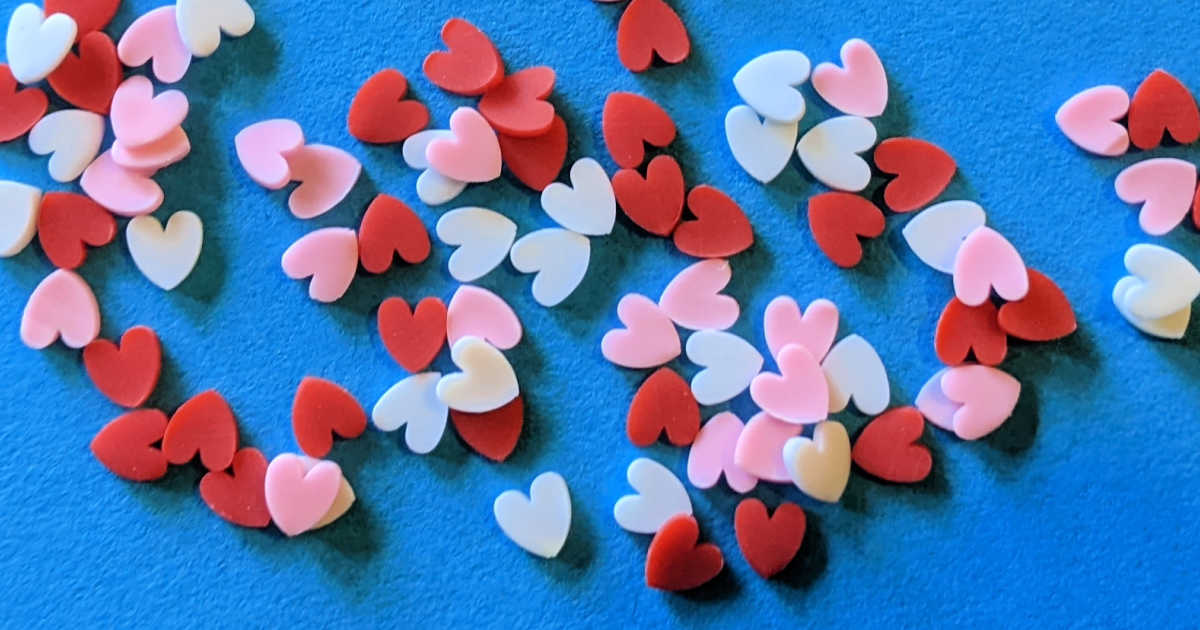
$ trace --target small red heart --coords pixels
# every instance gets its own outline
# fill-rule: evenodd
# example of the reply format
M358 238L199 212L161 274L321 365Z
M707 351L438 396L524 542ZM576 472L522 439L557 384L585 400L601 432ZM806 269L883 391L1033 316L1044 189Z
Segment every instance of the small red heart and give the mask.
M124 332L119 346L108 340L98 339L87 345L82 354L85 370L99 391L115 403L128 408L138 407L146 401L156 386L161 370L161 348L159 340L151 328L144 326L135 326Z
M748 249L754 243L754 233L749 220L738 204L722 191L711 186L701 185L692 189L687 198L687 207L698 219L682 221L674 231L673 238L676 246L682 253L701 258L727 258Z
M399 199L380 193L370 204L361 221L358 234L360 258L363 266L368 272L379 274L386 272L391 266L394 254L398 254L403 261L410 264L418 264L427 259L431 251L431 241L427 230L421 220L409 206Z
M7 64L0 63L0 142L8 142L25 134L42 118L48 108L49 103L48 98L42 90L34 87L25 88L18 91L18 85Z
M662 148L674 142L677 132L675 124L667 112L655 102L645 97L627 92L614 92L607 97L602 116L602 129L605 143L612 158L622 168L631 169L640 167L645 158L645 143Z
M347 121L349 130L352 136L364 142L379 144L400 142L428 126L430 117L427 107L420 102L405 99L408 87L406 76L394 69L384 69L368 79L359 90L352 101Z
M935 335L935 350L938 358L947 365L952 366L962 364L973 349L976 361L986 365L997 365L1004 360L1007 350L1007 336L998 323L998 308L989 300L973 308L952 297L942 312L937 325Z
M1037 342L1052 341L1069 335L1077 329L1077 321L1070 302L1064 293L1053 280L1032 268L1028 268L1029 291L1022 300L1007 303L1000 307L998 317L998 326L1008 334L1022 340Z
M482 413L470 413L450 409L450 420L461 439L476 452L496 462L501 462L507 459L515 448L523 428L524 414L523 396L518 395L514 400L497 409Z
M78 45L78 55L70 52L48 78L49 84L60 97L77 107L104 115L108 114L113 97L123 78L123 68L118 58L116 46L107 34L97 31L84 35Z
M1169 132L1171 137L1179 144L1188 144L1200 139L1200 111L1192 94L1177 78L1159 68L1151 73L1136 90L1131 101L1128 114L1128 128L1131 141L1135 146L1143 150L1153 149L1161 144L1164 132Z
M548 132L555 119L555 108L544 99L552 92L556 77L554 70L544 65L525 69L504 78L502 82L487 91L478 103L478 110L496 131L510 136L527 138L541 136Z
M498 138L504 163L516 178L526 186L536 191L541 191L558 178L566 158L568 137L565 121L556 114L549 129L544 135L531 138L520 138L498 133Z
M72 17L76 23L78 33L77 40L95 31L101 31L110 23L119 8L120 0L44 0L44 13L47 17L56 13L64 13Z
M445 90L464 96L478 96L501 82L504 77L503 61L488 36L469 22L460 18L452 18L445 23L441 32L441 38L449 50L431 52L424 61L423 70L430 81Z
M748 498L741 501L735 511L735 534L743 555L752 568L764 579L768 579L783 570L795 557L802 545L806 530L806 516L802 508L792 502L784 502L777 507L773 516L768 516L767 508L760 499Z
M40 207L37 222L38 239L43 251L54 265L63 269L76 269L86 261L87 245L98 247L111 243L116 234L117 226L113 217L105 208L86 196L73 193L53 192L44 195Z
M324 458L332 448L334 433L345 439L357 438L365 431L367 418L364 409L351 394L341 387L327 380L315 377L304 377L298 388L292 405L292 424L295 437L300 448L311 457Z
M629 70L636 73L644 71L651 66L655 53L666 63L676 64L685 60L690 55L690 40L686 28L677 13L662 0L633 0L627 7L618 24L617 37L618 56L622 64Z
M670 519L658 530L648 548L645 570L646 584L653 588L669 591L689 590L702 585L717 576L724 568L724 559L719 547L711 543L697 544L699 537L698 523L692 515L678 514Z
M859 237L875 238L881 235L885 227L885 219L878 207L868 200L853 194L841 192L828 192L812 197L809 201L808 217L810 228L819 247L837 266L845 268L853 267L861 261L863 252Z
M871 421L863 430L855 442L852 451L852 460L867 473L884 480L897 483L914 483L922 481L929 475L932 465L932 458L929 449L917 442L924 432L924 419L920 411L913 407L902 407L888 411Z
M875 165L884 173L896 175L887 185L884 192L884 201L892 211L902 213L920 209L933 200L946 189L957 169L954 159L938 146L915 138L889 138L879 144L874 153Z
M380 305L377 321L380 336L388 352L397 363L412 373L417 373L429 366L440 351L446 338L447 324L447 309L441 298L427 297L419 302L414 313L402 297L390 297Z
M633 444L640 447L646 447L658 440L660 433L665 432L670 443L676 446L686 446L694 441L700 429L700 411L689 384L669 367L660 367L643 383L633 397L627 416L627 435Z
M681 170L674 157L661 155L654 158L649 164L644 178L634 169L622 169L613 176L612 183L616 199L622 210L634 223L649 233L664 237L670 235L682 218L685 184Z
M172 416L163 437L162 450L170 463L176 465L186 464L199 454L202 464L210 471L226 470L231 465L238 446L237 422L226 400L215 390L208 390L193 397L178 408Z
M266 527L271 521L265 497L265 480L268 461L258 449L247 447L237 451L232 460L233 475L223 471L207 472L200 481L199 491L202 498L212 511L225 520L244 527L259 528Z
M108 423L92 440L90 448L97 460L114 474L127 480L142 482L157 480L165 475L168 467L167 460L162 451L152 445L161 440L167 425L167 419L164 413L156 409L142 409L128 412Z

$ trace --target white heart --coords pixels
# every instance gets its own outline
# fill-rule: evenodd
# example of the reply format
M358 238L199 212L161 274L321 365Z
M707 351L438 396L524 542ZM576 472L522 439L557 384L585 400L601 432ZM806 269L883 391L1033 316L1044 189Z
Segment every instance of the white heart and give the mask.
M725 130L727 142L736 161L750 176L764 184L774 180L787 165L797 141L799 126L797 122L781 123L766 119L761 121L753 109L745 105L738 105L729 110L725 119Z
M884 412L890 401L890 385L886 370L879 355L867 340L858 335L850 335L837 343L827 354L822 365L829 387L830 413L838 413L845 409L852 398L859 411L867 415L874 415Z
M704 368L694 376L691 382L691 388L696 399L701 405L714 405L730 400L744 391L761 370L765 359L753 346L743 339L727 331L704 330L693 333L686 342L686 353L689 360Z
M255 25L255 14L251 7L243 0L176 0L176 21L182 41L195 57L207 57L214 53L219 46L222 32L232 37L241 37L248 33Z
M645 534L654 534L670 519L679 514L692 514L692 504L682 483L671 471L661 464L648 458L637 458L627 468L627 481L639 494L622 496L614 505L614 516L619 526L628 531Z
M601 236L612 232L616 215L616 204L615 195L609 177L601 165L593 158L581 158L575 162L570 171L571 186L558 182L551 183L541 192L541 205L545 212L562 227L584 235Z
M1192 305L1188 304L1178 311L1162 318L1150 319L1141 318L1133 314L1128 307L1126 301L1128 292L1142 284L1140 280L1133 276L1125 276L1118 281L1113 290L1113 301L1121 315L1131 324L1148 335L1168 339L1182 339L1185 334L1189 324Z
M839 501L849 480L851 460L851 446L845 426L835 421L824 421L815 426L812 438L801 436L790 438L783 446L783 459L795 485L812 498L830 503Z
M536 301L543 306L552 307L560 303L573 293L586 275L590 258L590 242L587 237L566 229L556 228L547 228L527 234L513 244L510 253L511 264L521 273L536 273L532 285L532 293Z
M516 236L517 225L506 217L490 209L475 207L465 207L449 211L440 218L436 226L437 237L444 243L459 248L449 257L448 266L451 276L461 282L471 282L485 275L501 263L507 256Z
M807 56L796 50L780 50L759 55L742 67L733 78L735 89L746 103L764 117L780 123L795 123L804 116L806 105L803 95L794 86L798 86L808 80L811 70L811 63Z
M926 264L943 273L952 274L957 253L966 237L972 232L986 223L986 215L982 207L971 201L956 200L938 203L919 213L908 222L902 231L904 238L914 253Z
M868 185L871 175L871 169L868 163L858 155L874 146L877 136L876 128L868 119L854 116L843 116L826 120L816 125L801 138L796 148L799 157L812 176L830 188L851 192L861 191Z
M28 245L36 234L38 216L43 192L38 188L17 182L0 180L0 257L9 257L17 255Z
M435 448L443 436L448 416L448 408L437 395L437 386L442 374L435 372L426 372L410 376L396 383L379 398L372 410L372 421L378 429L389 432L406 425L405 438L406 445L414 453L427 454Z
M52 154L48 163L48 172L54 180L64 183L76 180L99 154L106 127L104 118L93 112L75 109L55 111L41 119L29 133L28 142L31 151L38 155Z
M428 206L437 206L447 203L457 197L466 188L467 183L448 177L431 168L423 171L418 177L416 184L416 191L419 199Z
M153 216L145 215L132 219L126 227L126 240L133 261L142 274L154 284L167 291L172 290L185 280L196 265L203 244L203 228L201 220L195 213L188 211L178 211L168 219L165 230Z
M1187 307L1200 295L1200 272L1185 257L1167 248L1151 244L1137 244L1127 250L1124 259L1125 268L1140 280L1136 285L1130 285L1123 301L1131 314L1142 320L1152 320L1166 317Z
M500 351L479 337L465 336L456 341L451 348L451 360L463 371L441 377L436 386L437 397L451 409L469 413L483 413L497 409L514 400L519 393L519 386L512 366Z
M7 63L14 78L25 85L35 83L45 78L57 68L69 53L77 35L77 24L71 16L65 13L56 13L47 18L40 7L30 2L17 7L10 18L6 38Z
M497 497L493 506L495 519L506 536L526 551L547 559L558 555L565 543L570 529L572 513L570 496L565 480L556 472L550 471L538 475L531 484L529 498L517 490L507 490Z

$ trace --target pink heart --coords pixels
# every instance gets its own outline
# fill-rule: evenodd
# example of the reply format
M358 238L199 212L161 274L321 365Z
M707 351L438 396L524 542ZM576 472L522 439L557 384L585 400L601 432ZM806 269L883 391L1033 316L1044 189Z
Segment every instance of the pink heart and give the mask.
M60 269L51 273L36 286L25 307L20 324L20 338L29 348L42 349L47 347L60 337L65 345L72 348L82 348L97 338L100 328L100 316L98 304L93 292L84 280L72 271Z
M819 422L827 418L829 409L829 398L828 383L820 364L804 346L797 344L785 346L776 358L781 374L764 372L755 377L750 385L751 397L762 409L781 420L799 424Z
M514 311L501 297L486 289L471 285L461 285L452 297L447 307L446 319L448 344L452 347L461 337L474 336L482 338L499 350L507 350L517 345L522 337L523 331L521 323Z
M1112 85L1102 85L1085 90L1072 97L1061 106L1055 116L1056 123L1067 137L1082 149L1103 156L1120 156L1128 150L1130 141L1127 129L1115 121L1125 117L1129 110L1130 100L1128 93L1122 88Z
M128 148L137 148L159 140L181 124L186 117L189 109L187 97L179 90L170 90L155 96L152 82L144 76L133 76L123 82L114 93L110 116L114 137Z
M353 280L357 269L358 255L358 243L355 231L348 228L331 227L316 230L305 235L290 246L282 256L282 266L286 275L294 280L312 276L309 288L309 295L314 300L327 303L336 301L345 294Z
M176 11L174 6L165 6L153 10L141 16L128 27L118 43L117 52L120 60L126 67L138 67L153 59L152 70L158 80L165 83L173 83L178 81L186 74L192 58L191 53L182 40L176 22Z
M824 359L835 339L839 322L839 313L835 304L827 299L815 299L802 314L794 299L787 296L778 296L769 303L764 313L764 332L769 350L773 356L777 356L785 346L795 343L803 345L818 362Z
M782 456L784 444L790 439L801 434L804 426L782 421L765 412L759 412L747 423L737 441L734 458L735 463L744 471L762 480L775 483L789 483L792 479Z
M267 189L276 190L283 188L292 180L291 171L286 156L303 147L305 142L304 134L298 123L285 119L274 119L257 123L243 129L235 136L235 147L240 163L251 179Z
M156 182L150 179L154 171L142 171L127 169L117 164L113 159L111 151L106 151L88 166L80 180L80 186L89 197L115 214L128 217L144 215L155 211L163 203L163 191Z
M688 479L697 488L705 489L713 487L724 471L727 485L737 493L747 493L757 485L757 479L737 466L734 461L734 452L744 425L736 415L730 412L723 412L714 416L705 423L692 444L689 454L687 468Z
M1028 272L1020 255L1012 244L996 231L984 226L975 229L965 238L956 255L953 272L953 281L956 297L967 306L978 306L989 299L993 288L1000 297L1008 301L1018 301L1025 297L1029 289Z
M300 457L288 452L274 458L268 466L265 478L265 497L268 510L277 527L289 537L305 532L317 524L333 504L337 496L342 480L342 471L336 463L329 461L321 461L307 469Z
M660 309L678 325L693 330L722 330L734 325L740 313L740 308L736 300L719 292L730 282L732 273L729 263L722 259L709 259L694 264L681 271L665 288L659 300Z
M601 349L604 357L615 364L631 368L647 368L659 366L681 355L681 345L678 333L670 318L652 301L642 294L626 294L619 302L617 309L618 318L627 328L610 330L602 338Z
M944 368L932 376L920 390L914 404L932 424L948 431L954 431L954 414L961 408L961 404L947 399L943 391L941 381L949 368Z
M304 146L285 155L292 180L303 182L289 196L289 207L294 216L301 219L308 219L321 215L333 208L347 196L361 175L361 164L357 159L340 149L323 145L313 144Z
M426 158L431 167L438 173L458 181L475 183L491 181L499 177L502 165L501 151L496 134L480 113L470 108L460 107L451 116L449 124L452 136L435 139L426 147Z
M868 118L883 114L888 98L888 89L886 73L880 59L871 46L861 39L853 39L846 42L841 49L841 57L844 69L828 62L819 64L813 71L811 79L814 88L824 100L844 113Z
M111 148L112 160L118 165L129 170L146 172L150 171L154 172L171 165L181 160L189 154L191 147L189 139L182 127L178 127L159 140L151 144L136 148L127 148L119 141L114 141Z
M1124 169L1116 178L1115 185L1117 196L1128 204L1144 203L1139 216L1139 224L1146 233L1157 236L1166 234L1176 227L1186 216L1191 207L1197 183L1197 169L1193 163L1174 158L1153 158L1136 163Z
M954 432L960 439L973 440L986 436L1000 426L1013 413L1021 391L1020 382L1010 375L996 368L980 365L969 365L949 369L941 379L941 388L947 399L962 405L953 415Z

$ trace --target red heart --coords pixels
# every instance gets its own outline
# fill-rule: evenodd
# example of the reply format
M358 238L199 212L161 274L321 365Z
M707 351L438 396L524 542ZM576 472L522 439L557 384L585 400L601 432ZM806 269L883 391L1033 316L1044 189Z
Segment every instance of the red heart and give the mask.
M399 297L392 297L385 300L380 306L377 318L380 337L389 353L396 362L411 373L417 373L429 366L443 346L447 329L447 308L440 298L428 297L419 302L414 314L405 300Z
M685 60L690 52L690 41L686 28L677 13L662 0L633 0L627 7L618 24L617 37L618 55L622 64L633 73L642 72L649 68L656 52L665 63L676 64Z
M544 99L552 92L556 78L554 70L544 65L525 69L504 78L502 82L487 91L478 104L478 110L496 131L514 137L538 137L548 132L555 119L555 108Z
M166 458L162 451L152 445L161 440L167 425L167 419L164 413L156 409L143 409L128 412L108 423L92 440L90 448L97 460L114 474L127 480L142 482L157 480L165 475L168 467Z
M430 117L427 107L422 103L412 100L405 100L408 86L405 76L395 69L384 69L368 79L359 90L352 102L347 121L351 135L364 142L380 144L400 142L428 126Z
M225 520L244 527L260 528L268 526L271 520L265 497L265 480L268 461L258 449L247 447L237 451L232 460L233 474L222 471L207 472L200 481L199 491L202 498L212 511Z
M924 431L924 419L920 411L913 407L902 407L888 411L871 421L863 430L855 442L852 451L853 461L867 473L884 480L897 483L915 483L923 480L929 475L932 465L931 453L927 447L917 443Z
M957 169L954 159L938 146L915 138L889 138L879 144L874 153L874 160L877 167L885 173L896 175L887 185L884 192L884 201L893 212L903 213L919 209L933 200L945 190Z
M700 412L689 383L668 367L661 367L645 381L634 395L627 416L627 435L633 444L640 447L646 447L658 440L660 433L665 431L670 443L676 446L690 445L695 439L700 429Z
M861 260L864 253L858 237L875 238L881 235L885 227L885 221L882 212L870 201L850 193L838 192L828 192L812 197L809 201L808 217L810 228L819 247L837 266L845 268L855 267Z
M53 192L44 195L40 207L37 222L38 239L43 251L55 266L65 269L75 269L84 263L87 255L85 244L98 247L108 244L115 237L117 228L114 218L105 208L86 196L73 193Z
M97 31L83 36L78 45L79 54L69 53L58 67L48 77L49 84L61 98L78 107L104 115L108 115L113 96L123 79L123 68L118 58L116 46L107 34Z
M121 0L44 0L44 13L47 17L56 13L64 13L72 17L76 23L78 32L78 39L84 37L94 31L100 31L108 25L115 15Z
M48 108L48 98L42 90L32 87L18 90L18 85L7 64L0 63L0 142L7 142L25 134L42 118Z
M698 219L684 221L674 230L673 237L676 246L682 253L701 258L727 258L748 249L754 243L754 233L749 220L736 202L720 190L708 185L701 185L692 189L687 198L687 207Z
M524 414L523 399L519 394L513 401L497 409L482 413L469 413L451 409L449 413L451 421L461 439L476 452L496 462L501 462L507 459L515 448L523 428Z
M735 512L735 532L739 547L750 566L764 579L768 579L783 570L795 557L802 545L806 530L806 516L802 508L792 502L784 502L777 507L773 516L768 516L767 508L760 499L748 498L741 501Z
M177 409L171 418L163 438L162 450L171 464L178 465L186 464L199 454L202 464L210 471L226 470L232 462L238 447L237 422L226 400L216 390L208 390L193 397Z
M503 61L491 40L473 24L461 18L452 18L445 23L440 36L450 51L434 51L424 59L423 70L431 82L445 90L464 96L478 96L501 82L504 77Z
M663 108L649 98L626 92L614 92L607 97L602 116L602 129L605 143L612 158L620 167L630 169L640 167L645 157L645 142L661 148L673 143L677 133L675 123Z
M935 348L938 358L947 365L952 366L962 364L973 349L976 361L986 365L997 365L1004 360L1007 350L1007 336L998 323L997 307L989 300L975 307L968 306L955 298L951 298L941 314L935 333Z
M498 133L498 138L504 163L516 178L528 187L539 192L556 180L561 171L566 158L568 137L565 121L556 114L549 129L544 135L531 138L520 138Z
M391 266L394 254L398 254L404 262L417 265L427 259L431 251L431 242L428 232L421 220L410 207L401 200L385 194L379 194L368 207L360 224L358 236L360 257L363 267L369 272L377 274L386 272Z
M161 348L159 340L151 328L144 326L135 326L124 332L119 346L108 340L98 339L87 345L82 354L85 370L99 391L115 403L128 408L138 407L146 401L156 386L161 370Z
M682 173L676 159L670 156L659 155L648 164L645 179L635 169L624 169L613 175L612 184L616 199L625 214L637 225L649 233L665 237L671 234L681 219L683 209L685 185Z
M692 589L704 584L718 575L724 567L724 558L719 548L713 543L697 544L699 537L699 527L694 517L686 514L680 514L671 518L658 530L648 548L645 571L647 585L653 588L669 591L679 591Z
M1160 69L1151 73L1135 91L1128 111L1128 126L1131 142L1140 149L1147 150L1155 148L1161 143L1165 131L1179 144L1188 144L1200 139L1200 111L1192 94L1177 78Z
M1019 339L1037 342L1052 341L1069 335L1077 329L1077 321L1070 302L1063 292L1054 281L1032 268L1028 268L1029 290L1025 298L1021 300L1004 304L999 310L998 326L1008 334Z
M327 380L314 377L305 377L299 385L292 405L292 424L295 437L300 448L311 457L324 458L332 448L334 433L345 439L358 438L366 429L366 413L356 399L343 388Z

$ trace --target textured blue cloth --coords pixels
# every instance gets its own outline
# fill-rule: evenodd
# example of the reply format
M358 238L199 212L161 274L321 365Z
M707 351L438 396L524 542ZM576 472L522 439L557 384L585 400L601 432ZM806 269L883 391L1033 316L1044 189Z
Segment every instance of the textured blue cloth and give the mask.
M796 47L818 62L836 58L841 42L858 35L875 45L888 71L892 101L878 124L881 137L911 134L938 143L957 158L961 171L944 197L977 200L1032 265L1059 281L1077 308L1081 330L1063 343L1013 346L1005 366L1025 384L1016 416L990 438L967 444L931 427L926 434L936 460L931 480L913 487L889 486L854 473L840 505L817 505L789 486L766 486L752 492L768 502L798 501L809 514L809 531L795 565L776 581L759 580L738 552L731 521L739 498L723 485L706 492L689 488L704 538L721 545L728 567L714 583L692 594L663 594L643 586L643 563L649 537L620 531L610 515L632 458L651 455L684 477L686 451L665 446L637 449L624 438L624 411L642 375L604 362L598 340L614 324L616 299L631 290L654 296L691 260L621 219L611 237L593 239L592 267L578 292L557 309L543 309L529 297L529 280L506 264L480 282L510 300L526 325L527 337L511 353L530 411L514 457L496 465L470 453L451 433L429 457L410 454L400 435L375 432L333 448L360 500L338 524L298 538L231 526L211 513L197 495L198 468L175 468L158 484L128 484L105 471L87 451L93 434L120 411L89 384L76 351L25 349L17 334L23 302L50 266L36 245L0 265L0 399L7 416L0 426L0 572L4 625L204 626L575 627L639 626L811 627L960 625L1157 627L1193 625L1200 582L1197 330L1180 344L1150 340L1122 321L1108 298L1127 246L1143 241L1164 242L1200 262L1196 233L1190 227L1150 240L1111 188L1115 174L1142 154L1111 160L1084 156L1052 124L1055 107L1082 88L1108 82L1131 89L1160 65L1200 89L1198 27L1189 2L881 2L674 1L694 41L688 61L633 76L616 61L615 28L622 6L581 0L409 2L258 0L255 30L194 64L180 86L190 97L191 156L158 175L167 197L158 217L191 208L205 221L205 244L197 270L177 291L163 294L136 271L123 240L91 253L81 272L96 290L109 339L136 323L154 327L165 345L164 372L150 403L169 411L204 388L220 389L238 415L243 442L271 455L295 449L288 414L296 384L310 373L342 383L368 407L404 373L388 357L375 331L374 310L386 296L450 296L456 286L445 270L449 248L438 243L426 264L357 278L346 298L331 306L317 304L279 269L286 246L317 226L354 226L377 191L407 199L431 229L440 212L420 205L397 146L367 147L348 136L345 120L350 100L365 79L384 66L401 69L440 127L460 103L424 80L419 67L446 18L463 15L491 34L511 70L546 63L559 73L553 101L571 129L569 160L592 155L613 171L598 128L607 92L631 89L659 100L680 125L673 147L690 184L711 183L734 195L753 220L758 241L734 260L733 294L746 313L734 329L762 348L761 313L772 296L831 297L844 313L841 334L860 333L875 345L891 372L894 405L908 403L939 365L931 345L936 317L951 293L950 279L922 265L899 236L906 218L894 215L858 270L838 271L819 253L806 224L805 200L823 189L795 165L770 186L759 186L738 169L725 145L721 120L738 99L729 80L742 64L763 51ZM237 165L232 137L248 123L287 116L301 122L310 141L343 147L364 161L364 176L345 203L315 221L297 221L286 210L287 191L267 192L252 183ZM563 556L546 562L505 540L491 516L493 498L547 470L562 472L572 491L575 520ZM515 219L523 233L550 224L533 194L506 178L470 189L452 205L488 205ZM59 190L21 140L0 147L0 176ZM155 2L126 0L108 32L119 33ZM806 86L811 101L804 128L832 113ZM839 416L854 434L866 419L847 412ZM1165 148L1152 154L1197 157L1193 149ZM745 417L752 407L744 395L730 406ZM443 352L437 368L454 369Z

